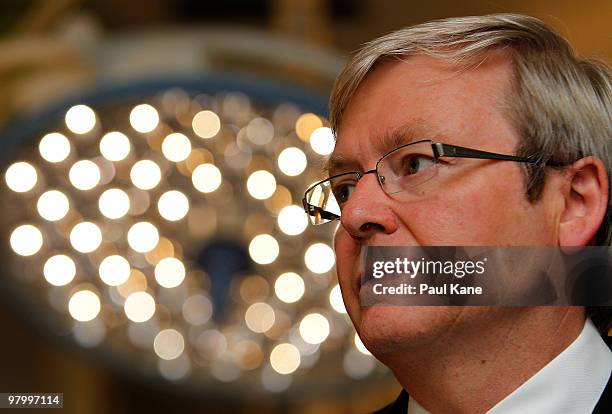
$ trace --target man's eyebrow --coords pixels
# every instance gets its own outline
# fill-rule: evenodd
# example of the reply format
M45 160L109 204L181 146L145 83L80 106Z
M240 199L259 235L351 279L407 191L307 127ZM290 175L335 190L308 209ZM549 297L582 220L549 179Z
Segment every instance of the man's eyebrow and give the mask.
M417 121L394 128L384 133L382 136L374 137L374 147L379 155L381 156L401 146L421 140L429 139L433 140L442 139L444 135L425 126L423 122ZM332 171L355 170L359 170L359 162L352 158L343 154L336 153L332 153L323 166L323 172L328 173Z
M332 153L328 159L326 160L322 169L324 173L328 173L332 171L344 170L348 170L352 168L355 171L359 170L359 164L357 161L350 158L342 154Z
M399 147L413 142L440 137L441 134L434 132L432 128L426 128L422 122L413 122L398 127L388 131L377 139L375 139L373 144L378 153L382 156Z

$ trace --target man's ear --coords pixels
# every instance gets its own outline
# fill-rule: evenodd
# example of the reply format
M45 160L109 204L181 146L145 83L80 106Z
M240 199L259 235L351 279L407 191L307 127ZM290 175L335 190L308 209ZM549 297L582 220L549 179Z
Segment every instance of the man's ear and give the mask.
M565 206L560 218L558 237L560 246L583 246L589 244L596 234L605 216L608 207L609 187L607 173L603 162L597 157L590 156L581 159L572 164L568 169L568 184L565 195Z

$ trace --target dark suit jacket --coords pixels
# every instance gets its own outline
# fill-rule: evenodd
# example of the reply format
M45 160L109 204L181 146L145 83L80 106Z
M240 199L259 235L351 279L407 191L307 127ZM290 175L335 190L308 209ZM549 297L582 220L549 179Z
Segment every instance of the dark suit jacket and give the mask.
M593 414L612 414L612 373L605 388L599 400L592 413ZM396 401L380 410L379 410L372 414L406 414L408 405L409 396L405 390L402 390ZM612 338L604 338L610 348L612 344ZM561 414L584 414L582 413L558 413ZM525 414L531 414L530 412Z

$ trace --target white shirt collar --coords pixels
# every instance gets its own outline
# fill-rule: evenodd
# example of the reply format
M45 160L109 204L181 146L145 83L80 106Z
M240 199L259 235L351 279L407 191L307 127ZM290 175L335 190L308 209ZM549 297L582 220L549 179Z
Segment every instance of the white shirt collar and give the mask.
M598 401L609 379L612 368L612 354L591 320L587 318L584 328L578 337L563 351L533 376L493 407L487 414L510 414L531 412L540 414L565 413L591 413ZM430 414L417 401L410 397L408 405L408 414Z

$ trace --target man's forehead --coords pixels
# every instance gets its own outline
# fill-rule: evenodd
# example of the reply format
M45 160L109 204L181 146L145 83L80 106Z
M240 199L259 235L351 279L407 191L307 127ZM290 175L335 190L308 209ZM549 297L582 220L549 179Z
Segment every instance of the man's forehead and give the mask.
M427 139L460 145L470 145L477 134L472 133L468 143L458 130L468 133L466 127L476 127L477 123L494 118L498 120L501 113L506 117L508 87L511 80L511 65L505 53L490 52L482 63L476 67L460 69L456 64L438 59L419 55L409 57L405 60L386 61L377 66L363 81L352 97L340 122L336 137L336 146L326 165L328 172L335 167L356 166L366 147L370 148L379 156L404 144L421 139ZM465 116L473 116L468 121ZM493 111L496 116L491 117Z

